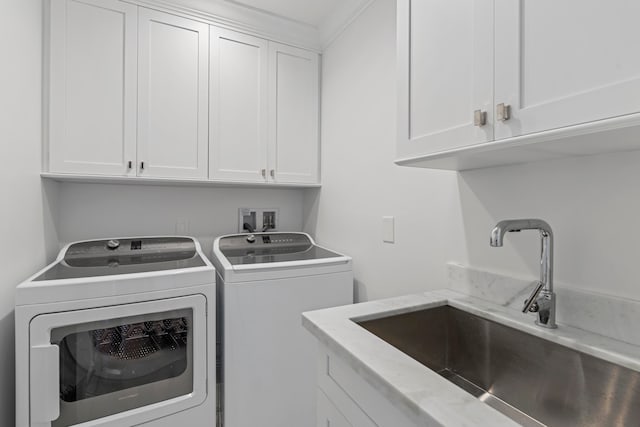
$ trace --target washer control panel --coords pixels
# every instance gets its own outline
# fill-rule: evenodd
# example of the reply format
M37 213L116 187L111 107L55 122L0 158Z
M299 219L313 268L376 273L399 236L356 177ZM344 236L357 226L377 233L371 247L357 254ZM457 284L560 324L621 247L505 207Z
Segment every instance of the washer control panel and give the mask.
M247 250L252 250L259 248L298 247L297 248L314 246L311 240L305 233L253 233L251 234L240 234L222 237L219 243L220 250L224 252L230 250L234 251L246 249Z

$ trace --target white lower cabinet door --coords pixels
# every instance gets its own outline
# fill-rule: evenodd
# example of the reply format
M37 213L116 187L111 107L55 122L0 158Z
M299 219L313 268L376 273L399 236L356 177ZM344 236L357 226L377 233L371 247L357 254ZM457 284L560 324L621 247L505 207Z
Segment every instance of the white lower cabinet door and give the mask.
M317 389L317 427L353 427L333 404L327 397L321 389Z
M528 134L640 112L640 56L637 44L640 39L640 2L625 0L568 0L560 2L552 0L496 0L495 102L496 108L508 105L510 116L496 117L496 139Z
M210 76L210 131L209 178L233 181L266 182L267 173L267 84L268 42L262 39L212 26L210 30L210 59L211 63Z
M49 63L49 103L48 168L50 172L123 176L136 173L132 166L136 160L136 119L137 39L137 6L114 0L52 0L50 4Z
M317 183L319 178L319 61L316 53L276 43L269 42L269 82L270 86L269 95L269 180L273 182L290 183Z
M138 176L184 178L206 178L208 173L208 84L209 26L203 23L148 9L139 8L139 69L138 92Z

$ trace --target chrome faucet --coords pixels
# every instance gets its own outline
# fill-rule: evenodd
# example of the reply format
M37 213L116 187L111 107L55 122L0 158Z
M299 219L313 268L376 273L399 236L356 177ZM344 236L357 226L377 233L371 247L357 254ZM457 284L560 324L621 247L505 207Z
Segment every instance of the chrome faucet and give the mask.
M519 232L522 230L539 230L541 238L540 279L531 295L524 303L522 313L533 312L537 313L537 317L536 324L542 327L553 329L557 328L555 312L556 310L556 296L553 290L553 235L552 230L548 223L539 219L519 219L515 220L504 220L499 222L491 232L490 243L491 247L502 247L505 233L510 232Z

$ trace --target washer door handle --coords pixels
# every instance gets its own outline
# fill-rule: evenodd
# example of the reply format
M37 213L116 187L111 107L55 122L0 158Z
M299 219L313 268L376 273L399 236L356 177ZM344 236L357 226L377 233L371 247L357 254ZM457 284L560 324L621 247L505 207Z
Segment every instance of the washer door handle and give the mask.
M45 345L35 345L30 348L30 401L31 423L47 423L57 419L60 415L59 392L59 382L60 378L59 371L59 347L56 345L49 344Z

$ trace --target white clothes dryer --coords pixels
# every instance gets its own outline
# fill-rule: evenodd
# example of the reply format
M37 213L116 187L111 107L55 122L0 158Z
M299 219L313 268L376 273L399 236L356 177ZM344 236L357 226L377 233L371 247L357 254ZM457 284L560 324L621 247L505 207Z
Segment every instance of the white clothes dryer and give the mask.
M217 274L218 304L218 333L222 348L222 417L224 427L310 427L316 425L316 341L302 326L302 312L353 303L353 278L351 258L318 246L306 233L271 233L224 235L214 240L213 251Z
M15 314L16 349L16 425L33 427L90 426L145 426L154 427L183 426L212 427L216 424L215 338L215 269L204 255L198 242L191 237L142 237L77 242L65 246L53 263L17 287Z

